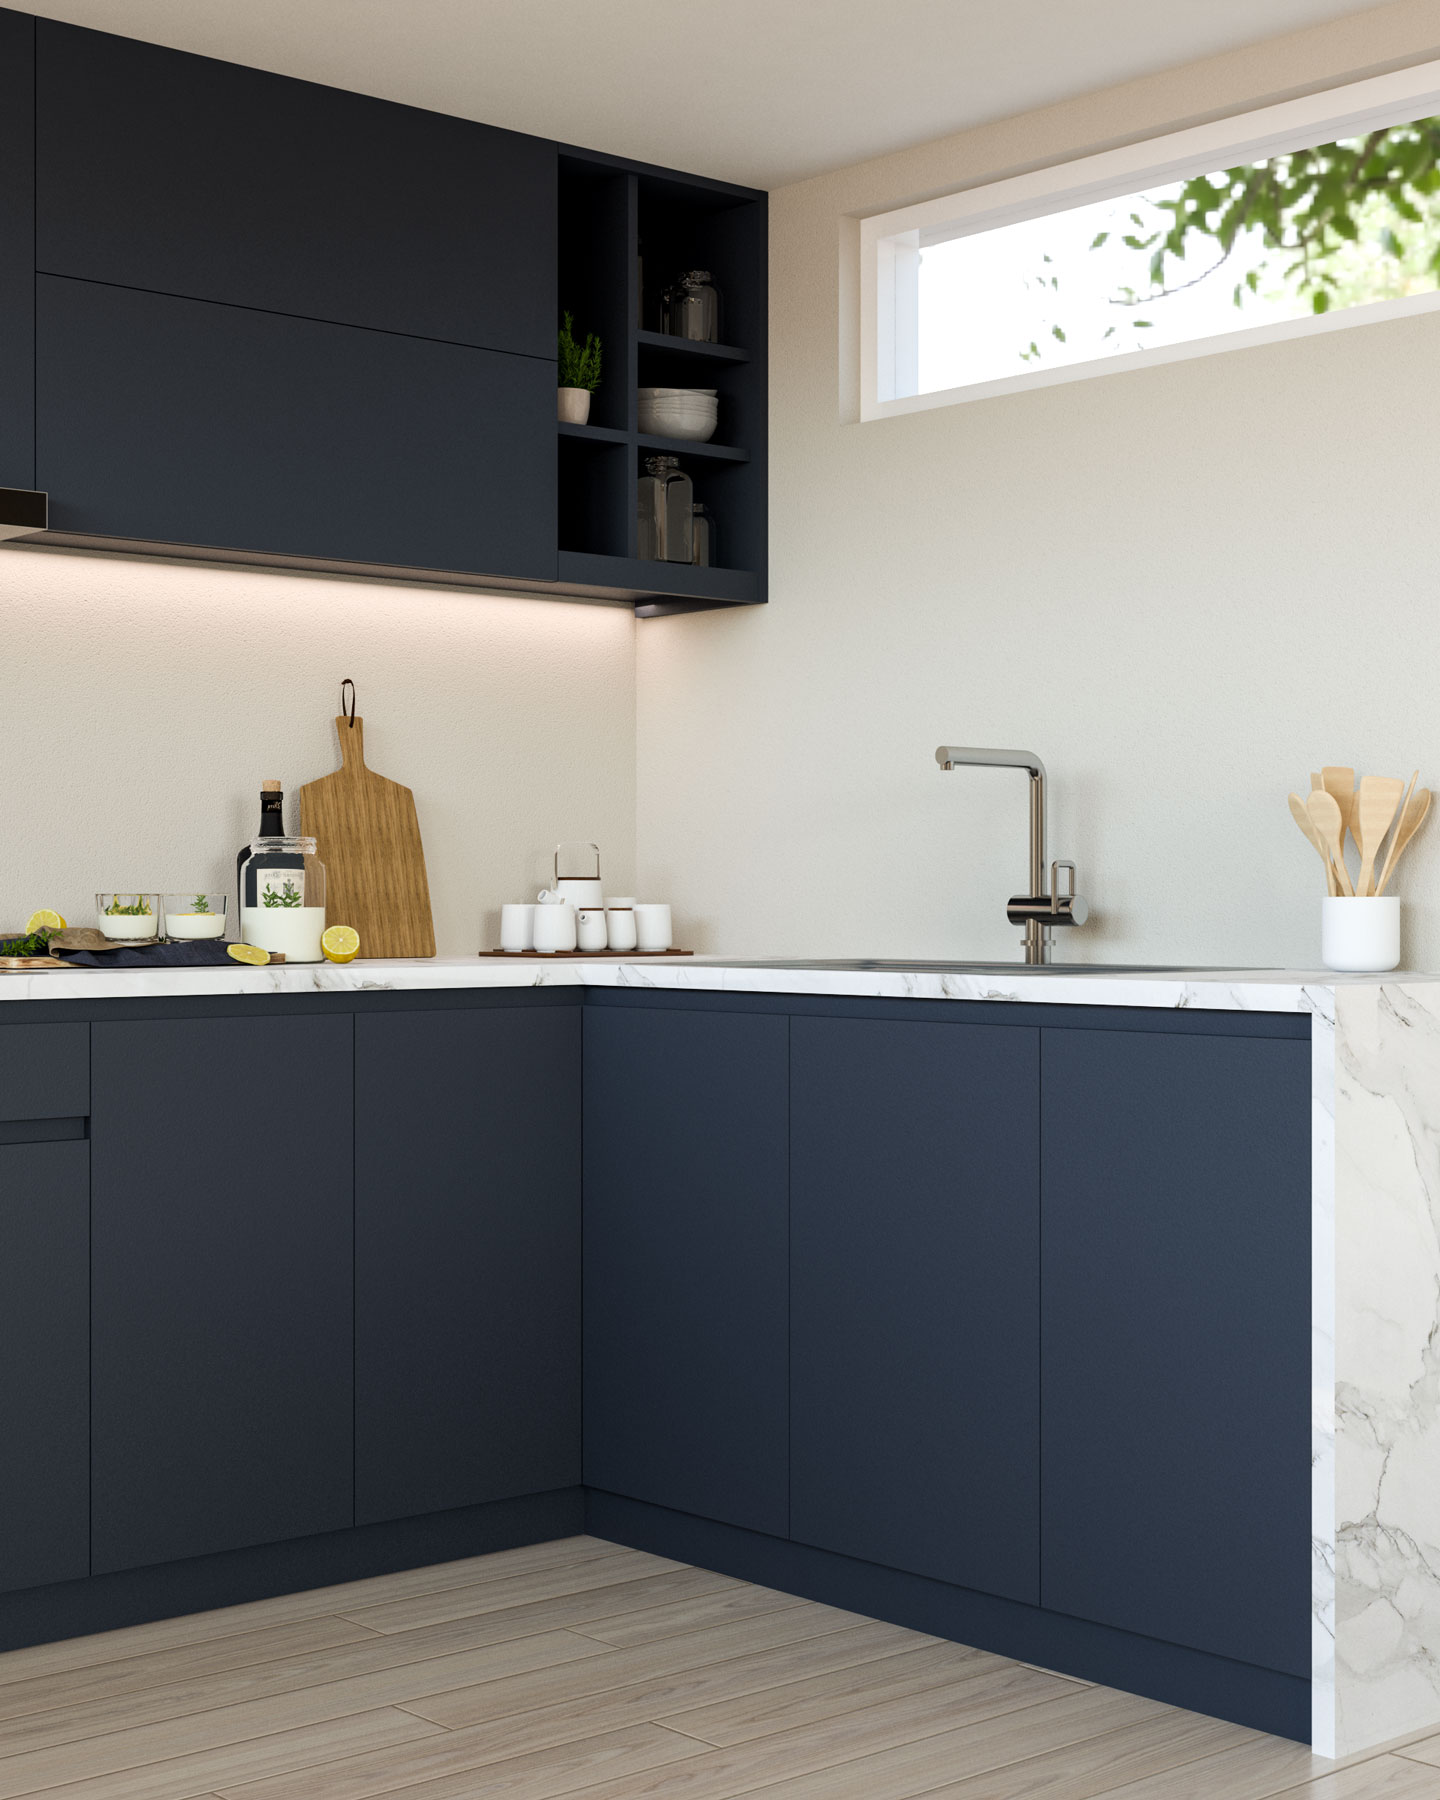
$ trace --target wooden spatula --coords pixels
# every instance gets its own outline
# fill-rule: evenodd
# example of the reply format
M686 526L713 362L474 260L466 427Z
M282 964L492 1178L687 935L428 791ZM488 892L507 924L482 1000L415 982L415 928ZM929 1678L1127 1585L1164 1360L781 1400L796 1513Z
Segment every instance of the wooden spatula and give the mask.
M1325 867L1327 882L1327 891L1333 896L1338 890L1329 852L1319 831L1299 796L1293 793L1288 796L1290 809L1297 824L1320 856Z
M1395 816L1405 790L1403 781L1398 778L1365 776L1361 779L1355 811L1351 818L1358 820L1360 829L1361 865L1354 892L1363 897L1373 896L1374 891L1374 862L1382 841Z
M1321 772L1321 786L1335 798L1340 810L1342 826L1341 833L1341 848L1343 856L1345 834L1347 830L1355 838L1356 789L1355 772L1353 768L1341 766L1324 766ZM1356 837L1357 851L1361 850L1359 841Z
M1332 794L1325 790L1310 793L1305 808L1327 848L1342 894L1354 898L1355 891L1343 860L1341 845L1341 811L1338 803Z
M1376 887L1376 895L1382 895L1401 855L1424 821L1432 799L1431 789L1412 791L1405 805Z

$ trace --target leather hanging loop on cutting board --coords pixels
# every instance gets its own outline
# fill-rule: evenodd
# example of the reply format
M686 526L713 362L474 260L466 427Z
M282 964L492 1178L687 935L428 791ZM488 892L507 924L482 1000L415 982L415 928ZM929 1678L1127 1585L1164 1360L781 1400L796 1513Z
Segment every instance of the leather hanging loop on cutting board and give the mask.
M349 924L359 933L361 957L433 957L436 952L425 860L412 790L369 770L364 761L363 719L356 714L353 681L342 685L342 714L334 720L343 763L339 771L303 785L299 790L300 832L315 839L327 882L327 924Z

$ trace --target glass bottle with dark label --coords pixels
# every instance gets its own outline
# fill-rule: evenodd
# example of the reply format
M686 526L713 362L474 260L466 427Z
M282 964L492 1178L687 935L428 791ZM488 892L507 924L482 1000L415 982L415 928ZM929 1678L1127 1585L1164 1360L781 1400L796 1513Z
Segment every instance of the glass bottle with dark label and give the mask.
M260 797L260 818L256 838L284 836L282 784L277 780L263 781ZM251 842L247 842L237 856L237 908L243 910L243 895L240 891L241 869L252 848ZM237 926L240 922L241 911L237 910Z

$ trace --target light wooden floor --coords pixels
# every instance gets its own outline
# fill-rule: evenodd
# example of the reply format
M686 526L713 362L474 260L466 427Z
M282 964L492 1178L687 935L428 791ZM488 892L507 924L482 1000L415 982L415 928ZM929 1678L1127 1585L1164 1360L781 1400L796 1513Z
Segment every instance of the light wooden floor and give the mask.
M717 1800L752 1793L760 1800L1087 1800L1256 1800L1281 1794L1320 1800L1438 1800L1440 1736L1346 1766L1320 1763L1299 1746L587 1537L553 1543L0 1655L0 1799L40 1793L48 1800L328 1800L394 1795L400 1800L547 1800Z

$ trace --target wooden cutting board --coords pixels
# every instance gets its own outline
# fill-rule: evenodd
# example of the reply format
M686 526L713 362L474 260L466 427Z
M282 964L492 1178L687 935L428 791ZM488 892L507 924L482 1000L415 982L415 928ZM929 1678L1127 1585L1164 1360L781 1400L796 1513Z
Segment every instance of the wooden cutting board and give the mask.
M412 790L365 767L362 718L343 715L335 720L343 765L338 772L303 785L299 791L301 834L314 837L327 877L327 924L351 924L360 935L360 957L433 957L436 953L425 861Z

